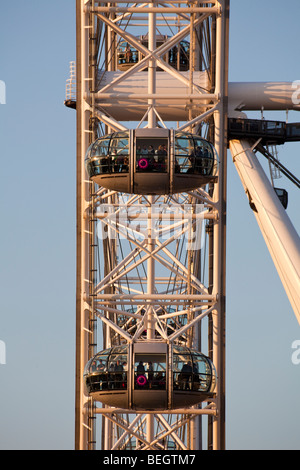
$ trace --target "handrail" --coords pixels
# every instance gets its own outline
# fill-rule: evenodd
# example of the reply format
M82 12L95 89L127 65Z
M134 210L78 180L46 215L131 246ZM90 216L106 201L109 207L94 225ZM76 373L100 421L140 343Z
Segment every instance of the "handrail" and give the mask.
M75 102L76 100L76 65L75 61L71 61L70 64L70 77L67 79L66 84L66 102Z

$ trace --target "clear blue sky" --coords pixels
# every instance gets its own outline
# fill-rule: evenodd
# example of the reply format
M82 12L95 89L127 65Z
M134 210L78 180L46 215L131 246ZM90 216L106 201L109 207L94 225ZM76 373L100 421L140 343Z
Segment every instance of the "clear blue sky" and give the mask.
M41 2L16 0L2 4L0 23L0 79L6 83L6 105L0 105L1 193L1 254L0 339L6 343L7 363L0 366L1 399L0 404L0 449L74 449L75 293L75 112L64 107L65 87L70 61L75 59L75 0ZM229 154L228 169L227 289L227 449L300 449L299 434L300 408L299 400L300 367L291 362L293 340L300 340L300 329L249 206L240 181ZM300 80L299 46L300 0L292 0L287 3L277 0L231 0L229 81ZM279 160L299 177L300 173L300 144L290 144L279 148ZM288 214L299 232L299 191L283 176L277 183L289 191ZM285 120L285 113L270 113L265 117ZM300 121L300 115L290 112L289 121Z

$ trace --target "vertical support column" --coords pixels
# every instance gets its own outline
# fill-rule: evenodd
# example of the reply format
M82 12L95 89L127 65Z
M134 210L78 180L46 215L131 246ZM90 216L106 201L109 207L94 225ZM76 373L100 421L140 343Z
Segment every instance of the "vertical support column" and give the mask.
M151 254L148 260L147 265L147 292L149 295L154 294L155 286L155 262L152 253L155 247L155 241L153 238L153 228L154 219L152 215L154 200L153 196L149 196L148 219L148 249ZM153 306L149 305L147 312L147 340L153 340L155 336L155 327L153 311ZM151 443L154 439L154 416L151 414L147 414L147 441Z
M95 314L94 295L94 289L96 278L95 247L97 246L96 239L96 221L94 215L94 195L95 185L90 181L88 188L89 192L88 196L89 206L89 229L88 233L89 239L88 252L89 286L89 295L91 300L90 305L88 333L88 360L96 354L97 341L96 337L97 325L97 319ZM94 111L95 107L95 97L97 66L96 37L95 16L90 13L88 18L89 26L89 32L86 38L88 40L89 60L87 65L88 69L88 86L91 97L90 102L91 109ZM94 412L94 403L91 397L88 401L88 450L94 450L96 443L95 439L96 433L96 418ZM88 115L85 119L89 119L89 129L86 133L85 145L89 145L97 136L97 125L94 116L94 112L91 114L88 110ZM92 0L91 6L93 10L95 5L95 0ZM84 163L84 158L82 158L82 166ZM86 147L82 149L85 153ZM85 171L83 167L83 176Z
M153 227L154 219L152 215L154 200L153 195L148 197L150 203L148 207L148 222L147 220L148 227L148 241L147 246L150 253L154 252L155 245L155 241L153 238ZM147 262L147 293L150 295L155 293L155 263L154 259L151 254ZM155 326L153 312L153 307L149 305L147 313L147 339L154 339L155 335Z
M156 48L156 13L148 13L149 20L148 25L148 49L153 52ZM150 59L148 69L148 93L152 94L156 93L156 62L154 59ZM148 116L148 128L156 128L156 115L154 111L155 103L155 99L148 99L148 105L150 109ZM149 6L151 8L155 7L152 2Z
M193 73L195 69L195 32L194 23L195 15L193 12L190 16L190 45L189 72L189 93L192 94L193 92ZM190 101L189 113L189 119L191 122L193 116L192 111L192 101ZM193 131L193 127L191 124L190 129L191 134ZM181 46L179 44L179 52Z
M156 13L148 13L148 49L153 52L156 48ZM149 62L148 71L148 93L152 94L156 93L156 61L152 58ZM151 256L148 261L147 276L148 276L147 283L147 292L152 295L154 291L155 269L154 258ZM150 205L148 210L149 214L148 221L148 248L151 253L154 249L154 241L152 237L153 232L152 227L152 219L153 197L149 197ZM154 111L155 103L154 99L148 99L148 105L150 109L148 116L148 128L156 128L156 115ZM148 315L147 334L147 339L153 339L154 337L153 310L153 306L149 306L147 314ZM154 416L148 413L147 418L147 439L149 443L154 440ZM150 8L155 7L153 3L149 4Z
M85 365L88 359L89 327L90 310L88 305L85 301L85 295L89 293L89 219L85 215L85 210L89 201L89 185L85 177L84 158L86 150L89 144L89 130L90 112L84 97L88 90L89 63L88 56L88 36L89 14L84 12L85 0L76 0L76 74L77 78L76 89L77 142L77 158L76 177L77 181L76 208L77 227L76 248L76 332L75 409L75 450L87 450L92 439L88 409L89 398L84 395L83 384L83 373Z
M116 36L114 31L108 26L106 26L107 33L106 35L107 39L105 47L106 47L106 70L109 71L113 71L115 70L116 58ZM115 13L110 13L110 19L113 21L115 17ZM108 3L107 6L114 6L114 4L112 3Z
M226 266L226 197L227 163L227 141L226 137L227 129L227 108L228 86L228 38L229 0L220 0L218 4L220 11L216 19L216 69L215 92L220 95L220 102L217 110L214 115L215 123L215 146L219 156L220 162L218 183L215 186L213 196L218 208L219 220L214 223L214 229L213 233L214 239L213 293L218 296L217 308L213 313L213 360L216 367L218 379L217 386L217 406L218 414L213 423L213 449L217 450L221 450L225 449L225 288Z

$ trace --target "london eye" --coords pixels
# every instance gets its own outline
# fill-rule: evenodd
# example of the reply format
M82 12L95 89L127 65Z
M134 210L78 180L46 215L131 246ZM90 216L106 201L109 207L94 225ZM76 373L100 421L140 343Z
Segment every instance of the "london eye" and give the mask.
M77 450L192 450L225 448L225 378L226 212L227 150L229 148L248 198L296 316L300 320L300 240L286 213L287 194L270 183L257 159L258 152L268 158L298 186L300 181L279 163L270 152L270 146L300 140L299 124L247 119L246 110L276 109L300 109L292 98L293 90L290 83L229 84L228 76L229 1L161 2L110 3L93 0L77 0L77 64L72 64L65 105L76 110L77 120L77 286L76 309L76 396L75 441Z

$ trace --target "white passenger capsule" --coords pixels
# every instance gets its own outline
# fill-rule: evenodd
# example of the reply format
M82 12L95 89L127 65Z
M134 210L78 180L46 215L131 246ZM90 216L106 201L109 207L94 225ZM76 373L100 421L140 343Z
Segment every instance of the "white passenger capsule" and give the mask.
M188 133L165 129L150 129L147 128L117 132L99 138L89 146L85 159L86 169L90 178L99 185L115 191L137 194L172 194L191 190L211 182L215 182L217 178L218 160L216 151L211 143L199 136Z
M86 393L91 395L95 400L111 406L140 410L147 409L151 410L174 409L192 406L213 397L216 383L216 373L213 363L208 357L201 353L183 346L170 345L160 342L143 342L125 346L117 346L101 351L91 358L85 367L84 378Z

